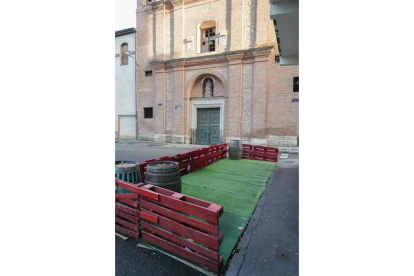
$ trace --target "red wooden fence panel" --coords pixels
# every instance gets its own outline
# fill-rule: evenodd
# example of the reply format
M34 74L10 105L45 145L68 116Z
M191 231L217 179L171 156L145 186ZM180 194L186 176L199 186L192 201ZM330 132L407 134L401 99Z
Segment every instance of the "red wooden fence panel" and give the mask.
M223 159L227 157L228 147L228 143L224 143L220 145L220 159Z
M139 199L137 194L135 193L117 194L118 186L129 190L133 190L138 189L137 185L132 184L115 178L115 229L129 236L137 239L140 237L139 220L140 216L139 207ZM148 196L152 196L149 193Z
M162 157L155 159L147 160L139 163L140 167L141 176L142 182L145 182L146 168L149 163L159 161L174 161L179 163L180 172L181 176L182 176L191 172L199 170L221 159L226 158L228 150L228 143L218 144L219 145L208 146L204 148L191 150L186 152L181 153L174 156L168 156Z
M181 154L174 156L174 161L179 163L179 167L181 176L182 176L189 173L190 171L190 167L192 163L192 159L193 153L190 153L186 154Z
M208 159L208 149L207 147L205 148L201 148L194 152L193 157L192 166L191 164L190 171L193 172L199 170L205 167Z
M253 148L253 158L251 159L258 160L274 162L277 162L278 154L278 148L273 147L261 146L256 146L256 144Z
M158 219L157 223L147 221L144 217L141 223L142 227L142 236L144 240L165 250L189 260L216 272L220 270L222 266L222 259L219 254L219 247L222 241L223 236L219 232L219 218L223 212L222 206L151 185L145 185L140 188L156 193L160 196L158 201L145 196L141 196L141 212L147 214L156 215Z
M243 144L243 149L242 158L245 159L252 159L253 149L253 145L249 144Z

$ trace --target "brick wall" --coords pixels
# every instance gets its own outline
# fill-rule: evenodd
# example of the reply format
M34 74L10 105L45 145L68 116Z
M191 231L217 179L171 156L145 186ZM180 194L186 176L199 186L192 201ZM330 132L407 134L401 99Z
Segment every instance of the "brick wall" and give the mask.
M214 80L214 98L224 99L225 105L223 140L235 138L273 145L292 145L298 132L298 103L292 103L292 98L299 98L299 93L293 93L293 77L299 76L299 66L281 66L275 63L277 48L273 24L269 16L269 1L265 0L252 1L244 0L206 0L180 1L152 6L142 4L139 0L137 10L137 60L139 64L138 77L138 102L139 114L138 123L139 139L162 141L178 143L192 143L197 131L191 128L193 122L192 99L202 98L204 89L201 80L211 76ZM216 52L199 53L197 45L201 45L200 30L198 26L207 21L214 21L216 28ZM154 119L143 119L143 107L153 107ZM152 77L144 77L147 70L153 70Z

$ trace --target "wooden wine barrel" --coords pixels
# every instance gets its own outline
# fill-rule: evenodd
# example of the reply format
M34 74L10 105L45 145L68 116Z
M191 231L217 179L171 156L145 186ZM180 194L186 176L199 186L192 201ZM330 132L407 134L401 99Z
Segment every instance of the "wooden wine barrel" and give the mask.
M234 160L238 160L242 159L243 149L242 141L240 140L231 140L229 144L229 159Z
M150 163L147 165L145 179L145 184L148 184L156 186L180 193L181 193L181 177L179 169L179 163L172 161L158 161L156 162Z

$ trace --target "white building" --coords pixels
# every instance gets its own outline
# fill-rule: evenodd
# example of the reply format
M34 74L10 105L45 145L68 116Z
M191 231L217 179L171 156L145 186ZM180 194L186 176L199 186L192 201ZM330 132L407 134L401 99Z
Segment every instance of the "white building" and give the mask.
M115 138L133 139L137 138L136 93L135 54L136 28L129 28L115 32ZM131 55L129 56L125 53L127 52Z

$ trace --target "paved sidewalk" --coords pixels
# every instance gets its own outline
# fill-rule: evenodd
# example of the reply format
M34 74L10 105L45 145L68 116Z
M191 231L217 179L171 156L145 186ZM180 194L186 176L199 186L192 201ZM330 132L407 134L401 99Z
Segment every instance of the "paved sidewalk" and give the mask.
M226 275L226 276L241 275L239 276L256 275L299 275L299 163L298 154L288 154L288 158L280 158L278 162L276 172L270 180L259 202L241 241L238 246Z

